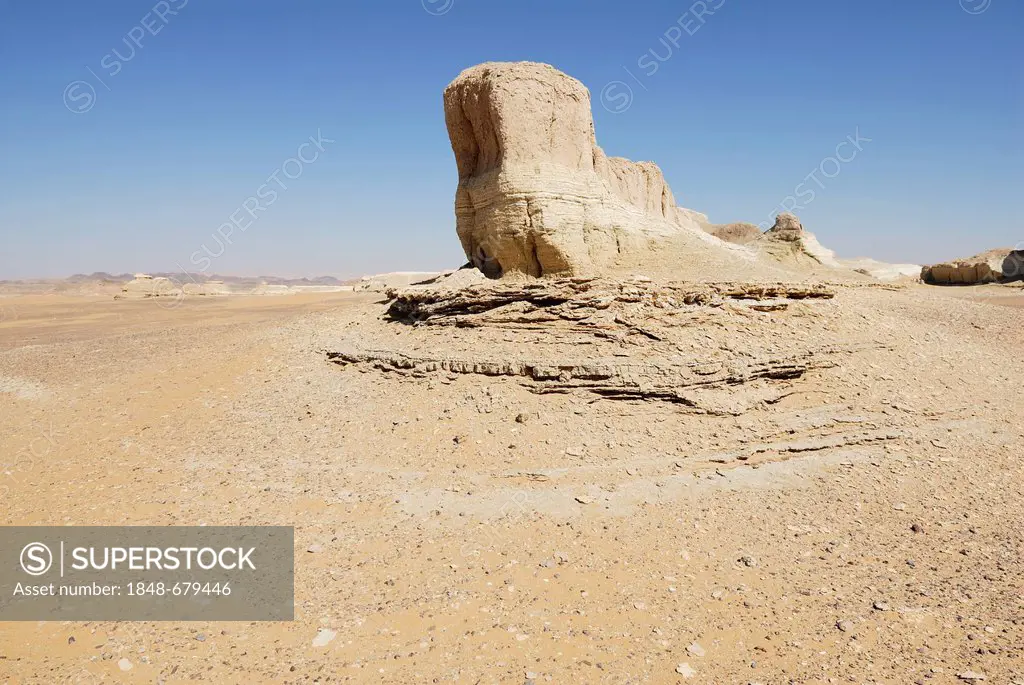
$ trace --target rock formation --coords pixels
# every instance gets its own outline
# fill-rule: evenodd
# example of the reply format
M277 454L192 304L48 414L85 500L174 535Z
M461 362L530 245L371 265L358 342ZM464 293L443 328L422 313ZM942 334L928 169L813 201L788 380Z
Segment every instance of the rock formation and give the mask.
M853 348L830 344L808 346L802 336L787 337L781 345L777 339L778 328L804 319L812 309L825 308L837 291L825 284L715 282L697 283L657 283L648 279L571 277L537 279L511 278L450 289L443 283L390 291L387 318L410 326L400 336L391 331L382 336L359 334L325 350L328 361L410 379L463 374L514 377L535 393L591 393L607 399L668 401L694 412L737 415L766 402L774 402L791 392L789 383L811 371L836 366ZM735 343L707 349L707 330L736 334ZM496 354L500 341L519 341L515 348ZM765 333L764 338L751 334L751 326Z
M604 361L579 363L572 360L538 362L507 359L500 360L473 358L412 355L390 350L352 350L326 351L326 359L339 365L368 364L386 372L395 372L421 376L433 372L446 372L450 374L476 374L493 377L498 376L523 377L536 384L530 388L540 394L576 390L591 392L608 399L649 399L680 403L708 413L717 413L700 404L691 393L695 390L728 387L765 380L784 381L802 377L807 371L837 366L833 358L850 350L826 347L791 357L777 357L744 361L742 365L666 363L657 364Z
M804 235L803 227L798 218L794 215L787 212L777 214L775 224L766 232L766 236L774 239L793 242L799 242Z
M490 325L533 328L540 324L547 325L585 322L586 330L595 331L609 323L611 329L630 326L626 319L642 313L644 319L656 320L658 314L691 306L722 307L729 303L740 303L755 311L783 311L793 301L834 298L835 290L822 284L708 282L697 284L656 284L648 280L621 281L614 279L574 277L524 283L478 283L454 290L442 283L391 291L388 317L410 324L450 325L462 328ZM653 340L661 337L646 330L645 335Z
M988 251L968 258L922 267L921 278L926 284L976 284L1009 281L1024 277L1024 250L1014 250L1007 247Z
M797 217L793 214L784 212L777 215L775 224L757 240L757 247L780 261L794 260L799 261L809 259L822 265L837 268L843 268L842 264L837 260L834 252L824 247L812 233L806 231Z
M589 91L582 83L544 63L486 63L463 71L444 91L445 118L460 177L455 204L458 234L467 258L490 278L512 271L535 275L588 273L613 261L621 252L648 249L649 239L687 232L700 236L707 243L718 243L699 228L704 215L678 207L660 169L653 163L607 157L596 143Z
M155 277L142 273L137 273L133 280L123 284L121 297L130 299L139 298L162 297L179 297L183 294L181 288L169 278L159 276Z
M726 242L737 244L748 244L756 241L762 237L762 232L755 224L743 222L726 224L706 224L702 226L706 232Z

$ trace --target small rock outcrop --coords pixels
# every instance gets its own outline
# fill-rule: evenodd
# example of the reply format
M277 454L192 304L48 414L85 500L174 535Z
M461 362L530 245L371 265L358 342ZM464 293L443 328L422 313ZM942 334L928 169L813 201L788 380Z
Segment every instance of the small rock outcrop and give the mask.
M989 251L970 257L922 267L921 278L925 283L943 285L967 285L1013 281L1024 277L1024 250L1015 250L1008 248L1002 248Z
M655 400L677 404L691 412L736 416L788 393L788 384L812 371L832 367L852 348L829 345L808 347L804 338L787 339L786 350L756 344L707 350L705 337L694 347L692 336L724 325L749 340L749 326L770 328L836 296L833 288L819 284L719 282L693 283L656 283L648 279L590 278L580 277L486 281L481 278L476 284L452 289L443 283L389 292L388 319L408 325L415 344L391 333L383 339L359 334L326 352L327 359L340 365L374 369L392 377L411 379L462 374L515 378L535 393L587 393L611 400ZM535 343L517 345L515 351L495 352L497 341L515 339L516 332L538 338ZM632 350L623 356L623 344Z
M777 214L775 224L766 232L766 236L779 240L795 242L801 240L804 234L803 226L796 216L787 212Z
M741 222L726 224L707 224L703 226L704 230L710 234L724 241L731 243L745 245L759 240L762 236L762 232L757 225L751 223Z
M842 268L842 264L836 258L835 253L822 245L813 234L804 229L799 219L793 214L785 212L777 215L775 224L761 236L757 244L764 252L781 261L793 259L807 261L807 258L827 267Z
M144 273L134 274L134 279L124 284L120 297L129 299L157 297L178 297L182 296L182 290L171 279L160 276L155 277Z
M535 276L557 274L573 275L591 272L627 251L648 248L649 239L687 232L698 234L707 242L715 242L699 228L702 215L678 207L659 167L652 162L635 162L606 155L596 143L589 90L580 82L544 63L485 63L463 71L443 92L447 128L460 175L455 204L458 237L470 262L492 279L510 271Z

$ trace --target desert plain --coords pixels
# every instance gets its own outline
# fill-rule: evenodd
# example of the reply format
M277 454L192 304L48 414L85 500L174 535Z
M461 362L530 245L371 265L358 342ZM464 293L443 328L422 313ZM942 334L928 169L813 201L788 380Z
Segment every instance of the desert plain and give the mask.
M846 352L839 365L782 382L784 397L745 410L703 414L670 402L603 398L584 391L538 395L515 378L440 372L411 377L327 362L324 355L358 327L403 338L414 334L407 323L385 321L379 292L198 299L163 308L156 300L118 301L108 295L21 295L4 297L0 336L4 525L294 525L296 529L296 621L289 623L7 623L0 626L0 669L11 682L676 682L692 670L694 682L958 682L975 673L997 683L1024 682L1024 616L1022 612L1022 403L1017 370L1024 319L1021 290L1000 285L968 289L908 285L895 288L838 287L834 299L782 312L715 312L713 325L737 335L759 318L775 317L779 345L810 317L822 343L869 346L870 351ZM637 348L630 335L616 343L627 356Z
M0 624L0 677L18 683L656 683L1024 683L1024 431L1019 357L1024 346L1023 252L1009 248L931 267L841 261L787 212L766 232L750 224L712 225L702 213L679 207L656 164L607 157L595 142L587 88L545 64L484 64L464 72L444 93L446 119L459 173L454 220L466 267L437 275L384 275L347 286L257 286L259 294L234 292L220 280L185 293L165 277L0 286L0 512L4 525L282 525L295 527L295 620L288 622L28 622Z

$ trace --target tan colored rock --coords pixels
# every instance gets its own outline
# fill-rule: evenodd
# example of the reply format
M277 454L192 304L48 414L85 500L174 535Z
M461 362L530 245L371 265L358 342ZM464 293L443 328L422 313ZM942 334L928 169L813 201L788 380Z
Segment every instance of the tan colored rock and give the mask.
M748 244L759 240L763 235L761 230L754 224L743 222L726 224L708 224L703 226L704 230L718 238L724 241L736 244Z
M784 212L779 214L774 225L763 234L757 245L764 252L781 261L805 261L809 259L822 265L835 268L843 268L833 251L823 246L812 233L805 230L797 217L793 214Z
M124 284L121 295L122 297L131 299L138 298L161 297L178 297L182 296L182 290L171 279L164 277L154 277L147 274L136 274L134 279Z
M921 270L921 280L930 284L953 285L964 285L999 282L1013 280L1024 277L1024 251L1015 250L1008 248L1002 248L989 251L970 257L949 262L925 266Z
M794 215L787 212L777 215L775 223L766 233L766 237L782 240L791 241L799 241L802 237L804 232L803 227L798 218Z
M460 177L455 204L458 234L467 258L490 278L509 272L537 275L590 273L614 261L622 252L649 250L650 240L686 232L700 234L709 246L716 242L701 231L699 220L703 215L678 207L659 167L651 162L636 162L608 156L596 144L589 91L582 83L544 63L485 63L463 71L444 91L446 122Z

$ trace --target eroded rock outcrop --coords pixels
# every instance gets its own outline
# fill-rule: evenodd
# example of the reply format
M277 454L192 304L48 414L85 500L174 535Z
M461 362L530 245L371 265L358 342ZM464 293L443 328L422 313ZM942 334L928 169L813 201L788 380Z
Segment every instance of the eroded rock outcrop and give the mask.
M429 286L389 291L388 316L394 320L425 325L448 325L463 328L492 325L533 327L537 324L557 328L556 324L579 324L588 331L605 331L625 327L637 330L637 325L629 323L627 319L638 318L655 328L660 315L692 307L722 307L731 301L758 312L784 311L793 301L832 299L836 290L823 284L752 283L720 282L660 284L647 280L625 280L575 277L550 279L526 283L486 282L455 289ZM662 336L645 329L643 333L649 338L659 340Z
M921 267L921 278L925 283L952 285L978 284L1009 281L1024 278L1024 251L1003 248L988 251L975 256L943 263Z
M842 265L836 258L835 253L822 245L813 234L805 230L797 217L791 213L785 212L777 215L775 224L761 236L757 244L762 250L780 261L796 260L797 261L809 259L822 265L842 269Z
M157 297L178 297L182 296L182 290L175 282L168 278L160 276L155 277L144 273L136 273L133 280L123 285L120 297L129 299Z
M647 249L650 239L689 231L710 243L716 242L700 229L701 214L678 207L660 169L656 164L606 156L596 144L589 91L582 83L544 63L485 63L462 72L444 91L446 122L460 176L455 205L458 235L468 259L490 278L514 271L536 276L555 274L584 274L613 261L622 251Z
M748 244L759 240L763 234L757 225L745 222L737 222L728 224L707 224L702 226L706 232L726 242L737 244Z
M796 216L787 212L777 214L775 224L766 232L766 236L779 240L794 242L800 241L804 234L803 226Z
M599 360L580 363L569 360L543 362L513 359L496 360L456 356L446 357L413 355L393 350L343 350L326 352L326 359L340 365L371 365L384 372L421 376L429 373L470 374L522 377L531 383L530 389L541 394L554 392L587 391L609 399L648 399L675 402L707 411L691 393L695 390L726 387L766 380L782 381L800 378L809 370L836 367L835 358L849 351L836 347L824 347L798 355L750 359L732 365L714 364L630 362Z
M811 310L830 310L836 286L810 283L693 282L659 283L644 278L575 277L534 279L516 278L480 282L459 289L429 284L390 292L387 315L374 323L400 322L410 327L401 335L354 335L324 351L329 361L406 380L432 378L443 384L462 374L515 378L536 393L591 393L607 399L668 401L698 413L736 415L777 401L793 391L791 385L813 370L833 367L860 346L809 344L803 336L790 336L781 341L769 333L805 320ZM707 346L707 331L716 331L732 339L734 344Z

